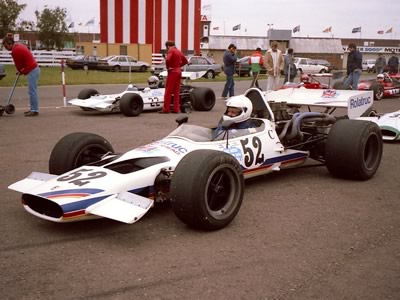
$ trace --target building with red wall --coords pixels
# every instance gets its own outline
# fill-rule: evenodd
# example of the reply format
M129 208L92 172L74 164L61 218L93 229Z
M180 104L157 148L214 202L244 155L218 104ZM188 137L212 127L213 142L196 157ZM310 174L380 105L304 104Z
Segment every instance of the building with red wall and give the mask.
M175 41L176 45L180 49L186 54L200 53L200 26L201 0L100 0L100 42L110 44L152 44L152 53L158 53L165 49L165 41L170 40Z

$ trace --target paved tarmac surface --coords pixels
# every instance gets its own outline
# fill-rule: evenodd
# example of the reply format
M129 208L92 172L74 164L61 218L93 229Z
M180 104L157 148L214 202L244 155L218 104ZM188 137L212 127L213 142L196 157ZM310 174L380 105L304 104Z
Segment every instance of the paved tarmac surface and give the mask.
M375 177L365 183L332 178L325 167L296 169L272 174L247 181L243 205L236 219L225 229L215 232L204 232L192 230L179 221L167 204L156 206L136 224L128 225L104 219L66 224L58 224L45 221L26 213L20 202L20 194L7 189L8 185L25 177L32 171L47 172L50 151L58 139L71 132L80 131L97 133L107 138L119 152L162 138L176 127L175 115L160 115L156 113L144 113L136 118L128 118L118 114L89 113L73 107L63 108L62 87L40 87L41 109L39 117L29 118L23 116L27 103L26 88L17 88L13 102L17 107L16 114L0 116L1 193L0 228L0 299L364 299L400 299L400 168L399 143L385 143L382 164ZM224 102L220 99L212 112L192 112L188 122L201 125L214 125L224 111ZM400 109L400 98L391 98L373 104L382 113ZM125 85L96 86L101 93L121 92ZM75 97L82 87L67 87L67 98ZM220 96L223 83L201 83L212 87ZM244 92L250 82L236 82L237 93ZM5 101L10 88L0 88L0 101Z

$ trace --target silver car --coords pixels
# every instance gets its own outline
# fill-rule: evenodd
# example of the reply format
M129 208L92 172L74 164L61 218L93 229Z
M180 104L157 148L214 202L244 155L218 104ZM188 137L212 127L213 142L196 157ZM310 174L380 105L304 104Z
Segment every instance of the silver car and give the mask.
M103 70L108 70L117 72L122 71L136 71L143 72L147 71L150 66L149 63L141 61L136 60L133 56L119 55L111 55L113 56L108 56L99 60L98 69Z

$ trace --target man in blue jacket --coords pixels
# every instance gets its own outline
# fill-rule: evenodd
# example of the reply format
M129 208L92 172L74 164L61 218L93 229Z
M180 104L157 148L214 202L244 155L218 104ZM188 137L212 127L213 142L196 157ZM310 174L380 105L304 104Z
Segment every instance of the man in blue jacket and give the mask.
M344 85L347 89L350 85L354 91L358 89L358 84L360 76L362 72L362 55L356 48L356 47L355 43L350 43L348 47L350 52L348 56L347 63L347 74L348 76L344 82Z
M226 75L226 82L221 96L226 99L229 93L229 97L235 96L234 95L234 79L233 77L235 73L235 64L237 60L236 51L236 47L234 44L230 44L227 50L225 50L223 57L224 68L224 72Z

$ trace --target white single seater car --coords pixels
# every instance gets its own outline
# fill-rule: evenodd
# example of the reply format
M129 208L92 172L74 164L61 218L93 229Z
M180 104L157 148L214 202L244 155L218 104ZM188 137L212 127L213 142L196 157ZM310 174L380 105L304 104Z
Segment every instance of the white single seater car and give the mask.
M135 223L157 202L170 200L172 209L178 218L189 226L203 230L218 230L228 225L235 217L240 209L244 192L244 179L303 165L308 160L316 161L320 165L325 165L332 176L356 180L369 180L379 168L382 155L383 143L380 129L374 122L357 120L373 103L372 91L342 91L328 94L321 90L289 89L267 93L253 88L238 96L247 103L249 126L241 130L233 120L224 120L212 128L188 124L188 115L179 115L177 121L179 126L164 138L121 154L115 153L111 144L104 138L95 134L78 132L69 134L60 139L52 150L49 161L49 173L32 172L28 177L9 186L9 188L22 193L22 204L29 213L46 220L57 222L77 221L98 217L104 217L127 223ZM299 105L322 108L324 112L298 112L295 107ZM347 108L347 116L342 118L333 116L332 111L336 108Z
M367 117L361 117L357 119L375 122L381 129L382 135L384 141L400 141L400 109L399 111L383 114L378 114L374 111Z
M163 109L165 89L163 80L159 81L158 77L151 76L148 82L149 86L145 87L138 87L131 84L122 92L117 94L100 95L98 91L94 89L84 89L80 91L77 98L68 101L68 105L76 106L86 111L92 111L92 110L109 113L122 112L126 117L139 116L143 110L159 110ZM209 111L214 107L216 99L214 91L206 87L195 87L187 84L188 81L197 79L203 76L205 72L182 72L182 81L180 90L181 104L181 112L191 112L193 108L198 111ZM161 72L160 77L165 79L167 76L167 72ZM171 104L174 102L172 98Z

